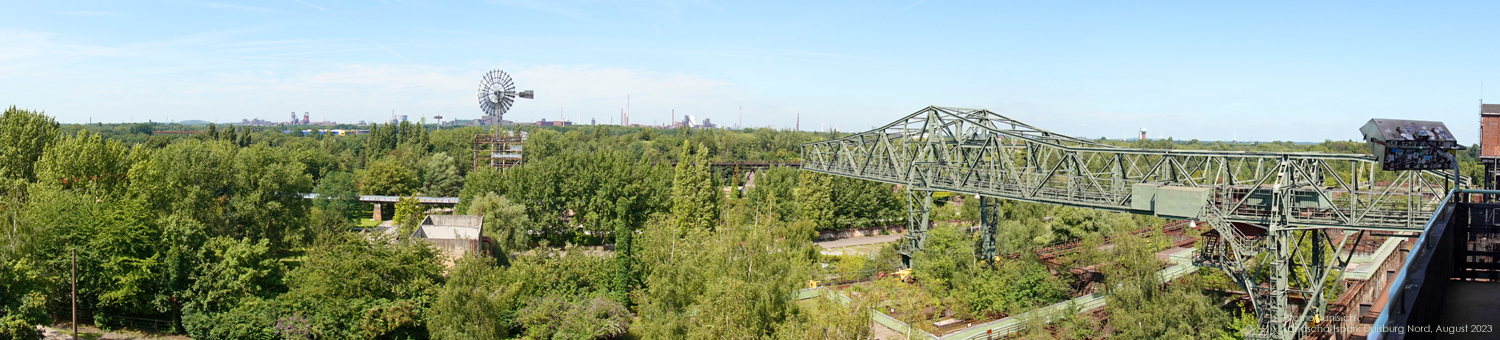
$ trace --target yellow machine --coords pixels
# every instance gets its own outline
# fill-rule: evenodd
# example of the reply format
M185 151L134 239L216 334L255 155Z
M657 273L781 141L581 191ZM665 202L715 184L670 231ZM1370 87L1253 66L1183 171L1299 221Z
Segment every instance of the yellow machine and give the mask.
M909 282L913 281L911 279L912 271L911 269L903 269L895 272L894 274L900 281L905 282Z

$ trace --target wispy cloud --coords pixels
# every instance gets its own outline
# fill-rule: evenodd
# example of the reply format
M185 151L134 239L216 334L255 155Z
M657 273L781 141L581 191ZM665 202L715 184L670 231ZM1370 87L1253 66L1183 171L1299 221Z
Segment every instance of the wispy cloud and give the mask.
M384 46L376 45L380 48L408 62L412 61L411 60L388 48Z
M491 3L508 6L519 7L539 11L551 13L577 19L586 18L589 16L588 12L582 9L557 2L553 2L532 0L492 0Z
M120 13L101 11L68 11L66 12L62 12L60 13L66 15L81 16L120 16L124 15Z
M272 9L257 7L211 2L203 2L198 4L206 7L218 9L236 10L243 11L265 13L274 11Z
M323 7L301 0L292 0L294 1L314 8L322 11L329 12L329 10Z

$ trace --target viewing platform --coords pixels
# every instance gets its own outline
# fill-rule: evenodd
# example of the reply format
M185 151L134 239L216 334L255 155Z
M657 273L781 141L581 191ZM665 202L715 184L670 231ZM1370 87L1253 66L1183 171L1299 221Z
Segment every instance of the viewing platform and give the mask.
M1500 264L1495 260L1500 254L1496 249L1496 232L1500 230L1500 203L1488 203L1500 196L1500 190L1456 190L1444 199L1442 206L1427 224L1424 232L1411 247L1407 260L1390 289L1380 314L1370 330L1368 339L1491 339L1500 338L1495 328L1500 322Z

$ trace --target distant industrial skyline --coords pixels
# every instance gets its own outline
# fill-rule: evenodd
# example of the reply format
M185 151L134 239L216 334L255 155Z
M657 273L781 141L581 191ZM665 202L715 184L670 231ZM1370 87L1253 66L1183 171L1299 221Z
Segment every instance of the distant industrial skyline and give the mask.
M1068 4L1009 2L876 1L851 3L667 1L534 1L337 3L317 0L272 2L226 1L208 2L129 2L107 1L20 2L0 5L0 9L0 105L43 110L65 122L280 119L293 110L336 121L381 120L393 110L413 117L478 118L474 89L483 73L496 68L512 73L519 88L536 90L536 99L517 103L505 119L517 121L553 120L561 108L570 120L617 123L630 95L632 124L665 123L673 111L732 125L793 127L800 112L803 130L834 125L849 133L884 124L929 105L983 108L1066 135L1119 138L1144 125L1178 139L1320 141L1358 139L1357 128L1370 118L1403 118L1445 121L1465 145L1477 140L1477 104L1486 92L1499 103L1500 65L1491 61L1500 45L1486 14L1500 10L1500 4L1488 2L1429 4L1310 4L1301 2Z

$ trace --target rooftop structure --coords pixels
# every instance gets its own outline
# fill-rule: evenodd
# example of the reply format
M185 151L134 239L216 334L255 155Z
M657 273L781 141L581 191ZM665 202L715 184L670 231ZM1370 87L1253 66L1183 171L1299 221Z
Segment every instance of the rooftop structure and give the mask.
M451 265L453 261L463 256L479 256L488 254L490 240L483 236L483 220L481 216L467 215L428 215L421 223L411 236L415 239L426 239L449 257L444 263Z

